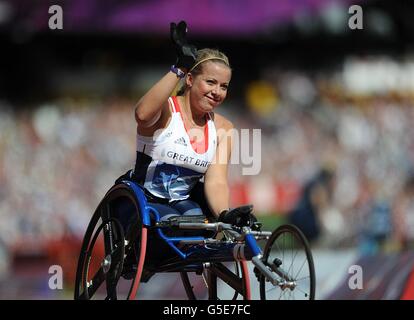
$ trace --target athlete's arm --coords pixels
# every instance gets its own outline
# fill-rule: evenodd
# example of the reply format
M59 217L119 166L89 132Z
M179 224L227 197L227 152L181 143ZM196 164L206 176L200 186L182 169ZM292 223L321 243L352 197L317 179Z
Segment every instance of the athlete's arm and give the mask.
M218 134L218 144L215 156L205 175L204 182L204 190L207 201L211 211L218 217L221 212L229 208L230 204L230 192L228 182L228 165L230 161L232 145L233 124L228 120L217 114L215 114L215 121Z
M138 124L145 128L153 126L161 117L162 113L168 110L167 100L177 85L180 79L179 76L182 77L193 64L196 58L196 48L188 43L186 38L187 30L187 25L184 21L180 21L177 26L174 22L170 24L170 38L175 49L177 58L174 71L170 71L149 90L139 101L136 106L135 113L135 117Z
M143 127L147 127L152 126L155 122L159 120L161 116L161 112L166 109L168 97L169 97L177 85L179 81L177 75L172 72L168 72L165 76L154 85L138 102L135 109L135 117L138 124Z

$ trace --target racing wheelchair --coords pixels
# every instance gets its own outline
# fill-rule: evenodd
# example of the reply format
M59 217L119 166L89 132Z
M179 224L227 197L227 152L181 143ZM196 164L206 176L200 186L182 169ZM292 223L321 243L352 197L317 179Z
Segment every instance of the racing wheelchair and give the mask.
M252 225L237 225L214 221L204 216L182 216L161 220L159 212L148 202L143 189L132 180L122 180L115 183L102 199L93 215L85 233L78 262L75 283L74 298L78 300L91 299L135 299L140 283L147 283L155 273L174 272L180 274L185 293L189 299L207 298L213 300L222 299L219 291L218 281L222 281L229 289L233 297L224 299L251 299L251 292L248 263L252 263L254 277L259 282L260 298L264 300L281 299L315 299L315 272L311 251L307 240L301 231L293 225L281 225L272 232L261 230L261 224L256 222ZM195 289L196 276L203 278L205 295L200 296L200 291Z

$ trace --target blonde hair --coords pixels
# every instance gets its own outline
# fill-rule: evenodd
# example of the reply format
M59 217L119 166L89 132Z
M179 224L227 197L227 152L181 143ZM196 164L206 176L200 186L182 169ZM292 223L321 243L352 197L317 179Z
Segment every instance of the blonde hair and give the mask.
M228 57L222 52L216 49L205 48L197 51L196 59L194 64L192 68L188 71L193 75L197 75L202 73L202 69L205 62L209 61L221 63L231 69ZM187 87L185 82L178 91L176 95L183 95Z

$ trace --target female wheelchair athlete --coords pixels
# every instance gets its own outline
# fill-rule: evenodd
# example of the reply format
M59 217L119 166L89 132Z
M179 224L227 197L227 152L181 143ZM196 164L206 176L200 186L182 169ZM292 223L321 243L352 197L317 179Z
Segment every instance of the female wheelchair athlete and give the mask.
M262 231L260 223L256 222L252 225L232 224L208 220L205 216L187 216L173 217L164 221L160 220L160 213L148 202L143 190L138 184L128 179L117 182L107 193L98 206L90 222L83 240L77 268L74 299L97 299L102 298L111 300L123 298L135 299L140 283L148 281L155 273L168 272L180 273L185 292L189 299L196 299L197 295L192 284L191 275L201 275L205 281L208 299L220 299L217 283L219 278L234 291L233 300L240 296L244 299L251 299L250 283L247 262L251 261L254 266L254 273L259 283L261 299L315 299L315 274L312 254L306 238L298 228L292 225L282 225L272 232ZM267 239L263 251L258 243Z

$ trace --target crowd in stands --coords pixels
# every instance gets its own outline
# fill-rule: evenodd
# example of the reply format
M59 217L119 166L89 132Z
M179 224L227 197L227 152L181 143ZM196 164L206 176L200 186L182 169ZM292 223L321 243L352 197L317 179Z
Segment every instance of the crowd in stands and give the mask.
M261 79L275 91L271 107L261 111L250 106L246 99L243 106L231 100L220 108L231 119L237 128L261 129L262 147L261 156L261 169L259 175L243 176L240 172L241 165L232 166L230 177L233 183L252 183L265 179L280 183L287 181L294 182L299 190L322 169L332 172L334 177L333 185L324 196L327 201L317 208L316 222L320 232L319 240L326 245L359 245L362 252L371 253L385 244L394 248L404 248L414 240L413 164L414 160L414 115L413 100L408 96L391 92L366 96L347 94L346 90L328 81L297 72L284 72L276 76L270 71ZM32 107L16 109L4 99L0 105L0 244L11 250L17 246L29 248L67 236L82 238L90 218L99 202L118 176L133 167L135 159L135 142L136 126L133 114L135 100L116 98L107 100L64 97ZM288 215L287 211L273 213Z

